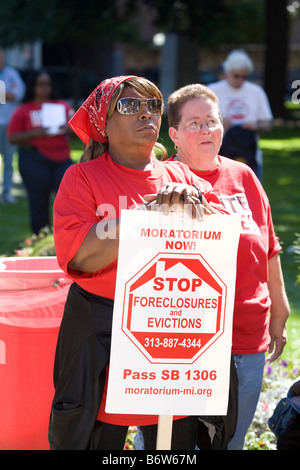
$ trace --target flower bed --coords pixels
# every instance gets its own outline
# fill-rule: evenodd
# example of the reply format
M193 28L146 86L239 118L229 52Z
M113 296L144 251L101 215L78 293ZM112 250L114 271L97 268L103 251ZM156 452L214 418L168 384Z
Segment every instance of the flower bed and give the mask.
M266 366L260 398L255 415L246 437L245 450L276 450L276 437L270 430L268 426L268 421L279 401L286 396L290 387L299 377L299 368L293 364L280 359Z

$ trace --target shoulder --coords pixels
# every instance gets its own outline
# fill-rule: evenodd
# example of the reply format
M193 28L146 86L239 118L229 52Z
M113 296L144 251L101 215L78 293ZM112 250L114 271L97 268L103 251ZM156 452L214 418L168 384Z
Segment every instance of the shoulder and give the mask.
M185 175L185 176L190 174L190 171L187 165L177 160L172 160L168 159L170 160L161 161L160 160L159 165L161 164L165 168L167 172L180 175L181 174Z
M264 89L259 85L255 83L249 81L245 81L244 85L245 89L246 90L252 92L250 93L255 93L258 95L266 95L266 93Z
M208 87L209 88L213 90L213 91L217 90L222 89L227 86L227 81L225 80L219 80L221 81L214 82L207 85Z
M224 171L224 169L235 172L248 177L251 179L255 179L256 178L255 174L251 168L246 164L242 162L225 157L221 155L220 156L221 167Z
M13 112L12 118L16 116L21 117L19 116L24 116L28 115L30 111L34 109L31 102L28 102L20 104Z
M59 104L64 106L68 108L72 106L67 102L67 101L59 99L55 99L57 100L50 101L54 104Z
M18 70L13 67L6 65L5 66L3 69L4 73L7 74L11 75L11 76L13 75L21 78L21 76Z
M209 182L204 179L197 177L194 172L191 171L189 167L185 164L179 161L169 160L162 162L166 167L167 171L176 177L178 179L175 181L184 182L188 184L199 186L199 179L201 179L201 189L204 193L212 190L212 186Z
M65 172L62 179L60 186L59 193L65 196L74 196L76 195L82 197L83 194L86 194L86 189L91 186L91 182L92 180L91 175L95 174L95 170L92 170L94 160L89 162L75 163L70 166Z
M264 194L265 192L261 183L251 168L246 164L223 156L219 156L221 164L220 171L220 178L229 182L234 182L234 184L238 184L243 186L247 192L256 192Z

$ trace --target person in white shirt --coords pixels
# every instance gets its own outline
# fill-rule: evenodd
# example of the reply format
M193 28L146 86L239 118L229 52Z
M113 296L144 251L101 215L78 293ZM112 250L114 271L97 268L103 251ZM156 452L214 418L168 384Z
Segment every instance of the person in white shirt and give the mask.
M12 164L13 160L13 155L16 149L16 147L9 142L6 135L7 127L12 114L20 102L23 98L25 91L25 85L18 71L15 69L5 64L5 58L3 49L0 46L0 86L1 84L0 98L0 151L3 157L3 184L2 193L0 201L4 203L11 203L15 202L15 199L11 193L12 184L13 168Z
M248 75L253 71L253 63L249 57L245 52L238 50L234 50L227 57L223 65L224 79L208 85L216 94L219 100L220 110L223 117L223 123L225 132L222 147L219 154L247 163L252 168L260 180L262 180L262 171L263 165L262 152L258 145L259 135L263 132L268 132L271 130L273 117L267 95L262 87L247 80Z

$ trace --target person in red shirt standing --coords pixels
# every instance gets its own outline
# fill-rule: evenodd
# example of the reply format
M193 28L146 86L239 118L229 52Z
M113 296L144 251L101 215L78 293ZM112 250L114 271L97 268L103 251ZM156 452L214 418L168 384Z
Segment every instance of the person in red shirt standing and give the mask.
M145 449L155 449L158 416L146 415L113 415L101 412L101 404L109 361L112 318L117 268L119 223L121 209L147 209L155 207L166 212L174 205L187 204L192 216L202 221L204 210L214 204L221 205L208 182L201 181L180 162L161 162L156 159L153 149L158 138L163 110L163 98L158 88L147 79L133 76L122 76L104 80L99 84L68 123L86 146L81 162L71 166L65 173L54 203L54 238L58 262L64 272L74 281L70 288L60 329L54 367L54 379L55 393L52 404L49 426L49 441L51 450L123 450L128 426L141 425L146 430ZM179 417L173 422L172 449L194 450L197 428L197 416Z
M238 420L235 434L228 446L228 450L242 450L246 433L254 415L261 389L265 360L265 353L269 351L268 361L273 361L279 357L283 350L286 342L286 324L289 314L289 306L284 284L279 254L281 247L274 231L270 206L267 196L260 182L248 165L219 155L223 134L222 119L220 115L219 104L216 94L206 86L199 84L192 84L178 89L168 97L169 134L178 152L170 160L184 162L196 175L210 183L224 206L231 213L241 214L242 230L238 249L235 300L233 320L233 339L232 350L237 368L239 397Z
M41 229L50 225L50 213L49 209L51 193L56 193L64 173L72 163L70 156L69 138L71 131L66 122L72 117L74 111L70 105L64 101L55 99L53 81L47 72L35 72L29 80L23 103L14 112L9 123L7 133L10 143L18 145L19 151L19 170L25 186L28 196L30 212L30 221L32 232L37 235ZM54 108L64 118L64 123L54 130L47 128L43 125L42 113L43 105L49 103L58 106Z

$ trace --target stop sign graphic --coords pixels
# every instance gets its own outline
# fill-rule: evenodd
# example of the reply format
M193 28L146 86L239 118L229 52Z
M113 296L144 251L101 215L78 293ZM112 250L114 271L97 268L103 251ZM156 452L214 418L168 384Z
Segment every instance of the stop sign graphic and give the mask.
M122 318L122 330L125 334L151 363L192 363L200 357L222 334L224 329L225 310L227 287L212 268L200 254L159 253L131 278L125 284Z

